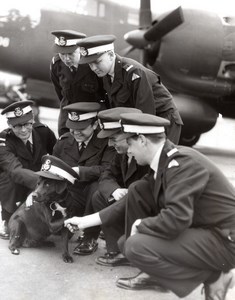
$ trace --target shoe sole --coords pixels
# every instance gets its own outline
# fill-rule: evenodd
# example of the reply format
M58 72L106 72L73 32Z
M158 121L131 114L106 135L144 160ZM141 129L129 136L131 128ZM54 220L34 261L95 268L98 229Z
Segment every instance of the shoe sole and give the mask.
M137 286L133 288L133 287L126 286L121 284L117 282L116 281L116 286L123 289L136 291L141 290L152 290L152 289L167 293L168 291L161 287L157 286L157 284L155 285L147 285L139 286L139 287Z
M107 263L101 262L100 261L96 259L95 262L99 265L110 267L125 266L131 266L130 262L126 261L127 262L122 261L124 262L111 263Z

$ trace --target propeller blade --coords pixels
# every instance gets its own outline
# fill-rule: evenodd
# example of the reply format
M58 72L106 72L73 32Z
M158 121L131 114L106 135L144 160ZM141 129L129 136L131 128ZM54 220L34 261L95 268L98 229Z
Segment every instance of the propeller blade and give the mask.
M151 7L150 0L141 0L140 4L139 21L139 27L140 29L144 28L148 28L150 27L152 22L152 18Z
M156 41L160 39L178 26L184 22L183 12L181 7L179 7L170 13L165 17L154 25L148 30L144 33L144 38L149 41Z

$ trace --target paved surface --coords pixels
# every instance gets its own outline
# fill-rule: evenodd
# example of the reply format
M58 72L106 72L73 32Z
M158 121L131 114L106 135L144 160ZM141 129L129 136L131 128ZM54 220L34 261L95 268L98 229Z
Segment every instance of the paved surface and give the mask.
M12 255L8 249L8 241L0 240L0 300L74 300L114 300L112 299L123 300L173 300L180 299L170 292L164 293L158 290L132 291L124 290L116 287L115 282L117 278L135 275L139 272L136 268L128 267L120 267L112 268L99 266L95 262L95 258L105 252L105 243L99 239L99 247L96 253L90 256L74 256L74 264L67 264L62 261L61 255L60 238L56 236L50 238L57 244L55 248L22 249L19 256ZM210 132L202 136L195 148L209 157L216 163L235 186L235 121L229 120L220 120L215 128ZM184 300L201 300L205 297L201 292L202 286L200 286ZM229 291L226 300L235 300L235 289ZM76 245L73 239L70 244L71 251ZM51 115L56 116L56 111ZM56 127L55 122L51 125Z

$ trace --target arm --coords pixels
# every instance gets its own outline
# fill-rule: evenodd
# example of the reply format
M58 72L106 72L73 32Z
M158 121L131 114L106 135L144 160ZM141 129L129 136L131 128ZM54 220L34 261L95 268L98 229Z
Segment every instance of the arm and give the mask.
M68 219L64 221L64 226L68 228L71 232L73 232L80 229L81 230L83 230L90 227L101 225L102 223L98 212L93 214L82 217L73 217Z
M101 174L110 164L112 160L115 153L115 149L112 147L107 146L107 145L106 141L98 153L92 158L90 159L89 166L79 166L79 175L81 180L86 181L91 181L98 180Z
M159 195L158 202L162 207L158 215L142 219L140 223L137 227L139 232L164 238L169 239L176 237L187 228L188 228L192 225L194 213L194 208L195 202L197 202L203 192L206 185L209 179L208 171L195 160L185 157L176 159L180 166L167 169L165 175L166 179L165 188L163 184L163 194Z
M27 187L32 190L34 189L37 183L39 176L36 174L31 170L24 168L19 160L14 154L9 147L10 146L1 146L0 149L0 166L1 170L5 172L11 179L14 183L20 184Z

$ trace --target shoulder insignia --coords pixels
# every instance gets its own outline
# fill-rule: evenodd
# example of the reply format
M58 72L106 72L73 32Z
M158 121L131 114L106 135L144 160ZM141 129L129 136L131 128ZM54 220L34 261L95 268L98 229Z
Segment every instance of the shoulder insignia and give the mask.
M168 158L169 157L176 153L177 151L178 153L178 149L176 148L174 148L170 150L167 154Z
M134 73L132 75L132 81L136 80L137 79L141 77L137 74L135 73Z
M6 143L6 139L5 138L1 138L0 136L0 146L6 146L5 141Z
M58 54L56 55L52 58L52 64L55 64L59 59L60 61L60 58Z
M70 132L67 132L65 133L58 138L59 141L68 137L71 136Z
M133 69L133 65L126 64L126 65L123 66L123 68L128 72L132 67Z
M168 165L168 169L174 167L178 167L179 165L179 163L174 159L170 161Z

